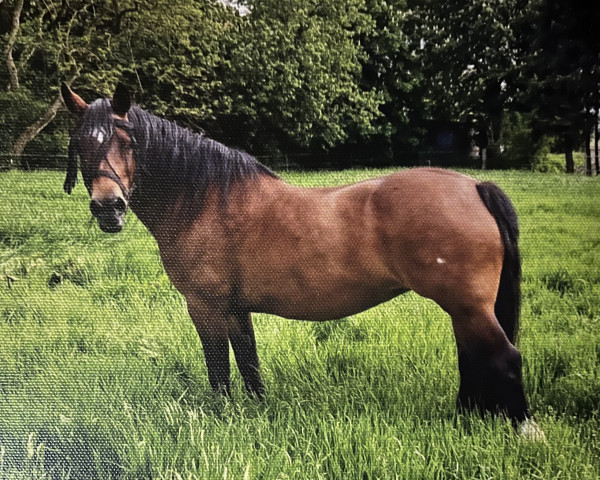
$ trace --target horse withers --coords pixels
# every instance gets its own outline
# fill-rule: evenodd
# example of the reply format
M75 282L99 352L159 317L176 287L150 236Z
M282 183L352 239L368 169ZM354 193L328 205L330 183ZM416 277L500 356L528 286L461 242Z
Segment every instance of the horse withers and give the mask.
M247 391L260 397L264 393L250 312L265 312L289 318L318 321L345 317L365 310L409 290L436 301L451 317L457 346L460 377L458 403L462 408L504 413L517 424L530 417L522 383L521 357L514 345L518 327L521 277L517 217L509 199L496 185L443 169L412 169L346 186L331 188L300 188L288 184L252 157L131 105L128 89L118 86L112 99L98 99L89 105L64 84L61 91L68 109L78 117L78 127L71 139L65 190L70 193L75 184L80 156L82 176L91 198L90 210L103 231L112 233L121 230L127 209L131 208L156 239L165 270L176 288L185 296L190 315L203 345L210 384L215 391L230 393L229 343L233 351Z

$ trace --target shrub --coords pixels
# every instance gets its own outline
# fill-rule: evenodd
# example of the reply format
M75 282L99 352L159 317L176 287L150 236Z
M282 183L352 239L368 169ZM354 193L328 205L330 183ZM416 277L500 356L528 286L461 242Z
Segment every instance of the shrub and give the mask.
M535 140L532 130L531 122L532 118L531 115L517 112L505 112L501 142L504 148L499 160L500 168L529 169L540 171L553 171L553 164L548 165L548 157L550 150L549 145L549 141L545 136ZM551 168L547 170L544 168Z

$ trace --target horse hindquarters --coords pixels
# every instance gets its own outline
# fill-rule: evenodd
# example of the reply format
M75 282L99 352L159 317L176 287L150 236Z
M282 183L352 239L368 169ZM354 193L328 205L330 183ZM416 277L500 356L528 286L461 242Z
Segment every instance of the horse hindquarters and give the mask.
M459 406L470 409L477 408L493 412L501 411L515 422L522 422L529 416L529 412L522 381L522 366L520 353L514 346L517 334L520 309L520 293L521 271L518 243L518 227L516 213L507 196L495 185L488 182L477 184L477 190L484 204L497 223L504 249L500 279L493 314L489 309L476 314L454 313L453 320L458 346L458 356L461 381L458 398ZM472 327L480 331L472 332Z
M520 276L516 215L506 196L497 186L488 183L478 184L474 179L450 172L428 169L391 176L374 197L374 207L380 218L380 226L394 273L403 286L435 301L451 316L458 349L460 377L459 404L465 407L495 412L503 412L516 421L524 419L528 414L522 383L520 354L513 345L518 323Z

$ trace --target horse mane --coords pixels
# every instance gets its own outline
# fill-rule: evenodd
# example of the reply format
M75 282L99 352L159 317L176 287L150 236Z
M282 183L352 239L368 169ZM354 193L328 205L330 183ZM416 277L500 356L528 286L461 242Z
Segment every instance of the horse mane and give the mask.
M241 181L254 179L262 175L278 178L276 174L249 154L240 150L228 147L200 133L196 133L173 122L154 115L134 105L128 112L128 118L133 126L132 134L135 140L134 155L136 162L136 189L153 188L165 193L181 193L195 198L203 197L209 187L217 187L225 200L232 184ZM92 134L101 129L107 140L111 137L115 128L109 99L98 99L87 108L78 131L79 136Z

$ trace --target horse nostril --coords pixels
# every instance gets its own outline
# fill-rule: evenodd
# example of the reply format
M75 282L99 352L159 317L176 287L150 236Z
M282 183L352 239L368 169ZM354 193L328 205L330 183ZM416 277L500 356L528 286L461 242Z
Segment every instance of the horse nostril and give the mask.
M120 213L124 213L127 207L125 200L119 197L118 197L113 200L111 205L116 211Z
M97 216L102 213L103 206L102 203L97 200L92 199L90 203L90 210L93 216Z
M111 214L117 213L118 214L122 214L126 211L127 205L124 199L117 197L112 197L101 201L92 199L90 203L90 209L91 213L95 216Z

